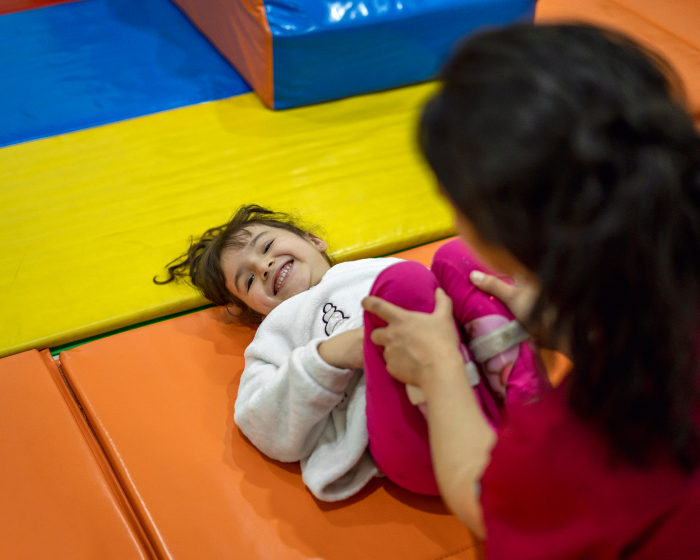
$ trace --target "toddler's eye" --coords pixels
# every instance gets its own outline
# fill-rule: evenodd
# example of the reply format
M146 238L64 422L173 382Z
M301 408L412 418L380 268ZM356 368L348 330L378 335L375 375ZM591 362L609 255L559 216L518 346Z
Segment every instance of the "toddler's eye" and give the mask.
M247 290L249 291L252 285L254 279L254 275L248 279L246 286L247 284Z
M264 253L267 253L271 246L274 240L272 240L265 246Z

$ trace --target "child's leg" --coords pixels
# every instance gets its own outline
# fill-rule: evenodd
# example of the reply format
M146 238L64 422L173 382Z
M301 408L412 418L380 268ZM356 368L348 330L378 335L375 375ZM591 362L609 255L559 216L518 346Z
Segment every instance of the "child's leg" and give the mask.
M544 367L537 352L525 341L526 333L514 320L513 315L503 303L473 286L468 276L472 270L482 270L488 272L459 238L446 244L436 251L432 268L442 287L453 301L453 311L456 322L463 327L469 340L469 345L482 369L490 388L510 403L528 401L538 396L549 384Z
M373 314L365 312L364 350L367 406L366 410L370 451L378 467L390 480L411 491L423 494L438 495L439 491L434 477L430 452L427 423L419 408L411 404L408 398L405 385L391 377L387 371L383 356L383 347L376 345L369 338L374 329L386 326L385 322ZM379 275L370 293L405 309L429 313L434 310L434 293L439 284L433 274L421 264L407 261L391 266Z

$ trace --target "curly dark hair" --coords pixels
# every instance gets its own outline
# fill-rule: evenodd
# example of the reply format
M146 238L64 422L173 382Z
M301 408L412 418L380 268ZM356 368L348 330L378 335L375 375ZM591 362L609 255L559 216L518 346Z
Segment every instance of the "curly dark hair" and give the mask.
M189 250L166 265L168 276L165 280L159 280L154 276L153 282L160 285L183 279L193 286L207 299L216 305L225 306L235 305L240 311L238 318L244 324L260 323L264 317L256 311L250 308L228 290L221 262L222 251L228 248L243 248L250 236L249 226L260 224L289 231L304 238L308 230L297 217L287 213L278 212L256 205L242 205L226 224L208 229L199 239L191 238ZM332 264L331 259L323 252L327 261Z
M419 131L421 148L452 203L471 221L486 240L502 246L538 276L543 290L530 319L537 326L548 306L558 312L551 340L567 339L575 366L567 383L569 408L582 420L602 431L616 453L637 464L645 464L660 445L671 450L683 469L694 470L700 461L700 438L692 416L698 409L700 309L700 138L686 109L679 79L665 62L623 35L584 25L523 25L477 35L464 43L442 73L443 88L425 106Z

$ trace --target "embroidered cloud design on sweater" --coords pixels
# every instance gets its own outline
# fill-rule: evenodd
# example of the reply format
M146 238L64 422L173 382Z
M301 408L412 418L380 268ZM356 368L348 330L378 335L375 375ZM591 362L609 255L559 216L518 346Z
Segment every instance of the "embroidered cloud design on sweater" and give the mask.
M326 335L330 336L339 324L343 321L348 319L341 310L337 309L332 303L326 303L323 308L323 320L326 325L325 330Z

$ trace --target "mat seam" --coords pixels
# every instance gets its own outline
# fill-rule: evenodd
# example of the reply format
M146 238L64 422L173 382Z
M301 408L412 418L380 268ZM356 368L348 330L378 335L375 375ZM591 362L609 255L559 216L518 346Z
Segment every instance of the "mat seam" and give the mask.
M64 373L60 360L51 358L55 365L65 386L68 390L73 399L74 404L76 405L92 435L93 440L98 446L104 460L111 471L111 477L118 486L121 502L128 507L132 517L136 522L140 531L140 540L145 539L144 551L154 560L159 558L156 548L152 542L136 510L130 500L107 454L89 420L82 406ZM98 459L98 464L103 471L103 467Z

